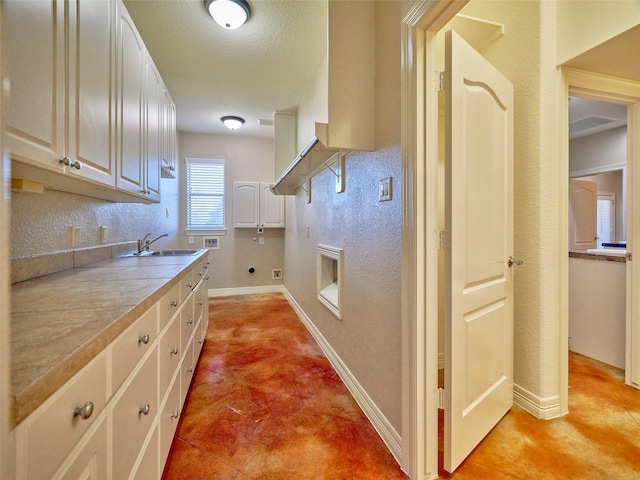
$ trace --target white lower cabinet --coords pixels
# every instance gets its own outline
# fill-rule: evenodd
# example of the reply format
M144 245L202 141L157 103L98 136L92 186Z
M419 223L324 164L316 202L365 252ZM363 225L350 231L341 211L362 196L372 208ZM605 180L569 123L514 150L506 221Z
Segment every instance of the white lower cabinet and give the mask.
M107 478L107 450L108 446L106 414L103 412L72 453L57 473L53 476L52 480L102 480Z
M130 477L133 480L140 480L159 479L161 475L159 468L158 446L159 438L159 426L158 419L156 418L152 429L147 438L147 441L141 454L140 461L134 474Z
M137 372L120 391L110 407L110 416L113 438L118 440L113 442L112 449L112 456L113 460L112 469L114 479L125 479L129 477L157 415L158 408L157 375L157 357L155 348L139 368Z
M208 323L208 308L200 308L201 319L194 319L194 301L203 299L201 284L206 282L206 276L196 274L203 269L201 263L195 266L158 301L78 373L16 427L17 458L16 467L16 480L111 480L138 479L151 480L160 478L172 443L187 392L194 374L203 338L202 325ZM186 284L197 281L193 290Z
M160 428L160 464L164 465L168 456L179 421L182 408L180 393L181 381L179 372L175 377L164 403L160 416L159 424Z
M50 478L60 466L80 439L89 429L105 406L107 399L107 355L103 352L79 372L72 381L67 383L26 419L20 425L16 433L18 447L17 478L38 480Z

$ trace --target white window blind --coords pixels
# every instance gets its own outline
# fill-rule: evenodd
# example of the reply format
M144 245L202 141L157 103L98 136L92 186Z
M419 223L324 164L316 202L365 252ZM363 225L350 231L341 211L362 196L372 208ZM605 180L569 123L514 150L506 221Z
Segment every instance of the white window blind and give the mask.
M187 182L187 230L221 230L225 228L225 206L224 173L225 161L218 159L186 158Z
M598 194L597 207L597 223L598 235L597 248L602 248L602 243L608 243L614 241L615 223L615 194Z

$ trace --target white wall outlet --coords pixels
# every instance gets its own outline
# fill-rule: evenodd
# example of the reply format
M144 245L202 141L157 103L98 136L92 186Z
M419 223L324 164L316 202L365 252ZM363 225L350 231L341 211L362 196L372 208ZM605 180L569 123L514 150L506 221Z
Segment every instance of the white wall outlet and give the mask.
M69 244L71 248L77 247L79 243L79 227L71 226L70 226L68 230L68 234Z
M166 208L165 213L165 215L167 219L170 218L170 213L169 208Z
M265 244L265 240L264 237L260 237L259 239L259 243L260 245L264 245Z
M194 236L188 236L188 244L194 244L195 240L194 241Z
M107 226L101 226L99 227L100 243L102 244L106 243L107 239Z

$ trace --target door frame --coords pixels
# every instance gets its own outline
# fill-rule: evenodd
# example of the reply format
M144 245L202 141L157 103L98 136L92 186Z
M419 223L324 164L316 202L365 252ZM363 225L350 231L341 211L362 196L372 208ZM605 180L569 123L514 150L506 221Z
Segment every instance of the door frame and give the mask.
M640 180L634 172L640 170L640 83L579 70L567 67L560 67L559 116L559 153L558 157L560 222L559 237L560 304L559 341L559 387L561 412L568 412L568 330L569 314L568 301L569 283L568 233L569 225L568 214L569 208L568 195L569 177L568 101L569 95L577 95L584 98L628 105L627 130L626 206L627 210L626 221L628 251L633 252L634 239L640 242L640 221L633 221L633 212L640 212ZM627 301L625 382L640 384L640 295L631 295L630 289L632 284L640 285L640 263L638 259L627 263ZM632 341L635 335L636 341Z
M401 29L401 131L403 186L402 269L402 469L413 479L438 478L438 249L439 242L437 218L438 206L438 93L435 87L438 67L437 34L464 6L469 0L418 0L403 18Z

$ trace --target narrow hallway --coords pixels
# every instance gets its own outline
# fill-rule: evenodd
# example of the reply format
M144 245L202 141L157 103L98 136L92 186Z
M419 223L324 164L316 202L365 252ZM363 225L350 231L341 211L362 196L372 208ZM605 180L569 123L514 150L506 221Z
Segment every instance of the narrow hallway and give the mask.
M406 479L398 465L300 320L281 294L264 294L209 299L210 317L209 331L163 475L164 480L227 479L244 480L253 479L340 480Z

